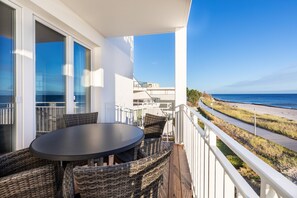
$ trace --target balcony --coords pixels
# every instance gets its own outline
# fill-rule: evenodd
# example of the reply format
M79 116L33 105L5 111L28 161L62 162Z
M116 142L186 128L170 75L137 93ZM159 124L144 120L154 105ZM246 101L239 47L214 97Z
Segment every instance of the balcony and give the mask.
M297 186L246 149L209 121L207 120L194 110L189 107L184 105L176 106L175 119L175 129L174 133L175 145L169 163L164 174L165 178L164 183L160 191L160 197L188 197L226 197L297 197ZM217 137L221 140L235 153L252 169L261 177L261 183L260 194L257 194L247 182L231 164L218 148L216 144ZM132 109L123 108L119 106L115 106L111 111L115 112L116 121L129 124L135 124L134 113ZM48 116L43 118L40 123L47 123L46 131L50 131L56 122L53 112L55 113L59 112L62 104L52 105L45 107L35 107L38 109L46 110ZM11 104L6 104L4 108L1 108L1 124L8 124L13 121L9 119L11 116ZM163 134L165 138L174 134L165 129ZM204 129L198 125L198 121L204 123Z
M161 190L161 197L297 197L297 189L295 185L282 175L273 169L191 108L185 105L186 101L186 84L187 22L190 9L191 0L179 1L161 1L157 0L142 2L135 0L119 2L120 6L114 6L115 1L102 1L92 0L87 4L77 0L55 0L51 1L31 0L17 0L13 2L9 0L2 0L0 5L11 13L11 19L6 22L11 26L0 26L0 32L11 44L5 56L11 58L10 67L11 88L6 88L3 93L8 94L10 103L0 104L0 120L1 130L11 132L9 135L5 134L6 142L10 145L5 145L4 153L28 147L36 137L36 133L46 133L59 128L61 116L65 113L77 113L84 110L74 101L75 91L74 45L84 44L88 61L84 61L83 69L86 75L79 75L78 82L82 82L87 94L90 111L100 112L98 122L120 122L141 127L145 113L163 114L158 108L149 109L153 104L143 105L137 109L132 109L133 103L133 37L123 37L127 35L140 35L170 32L175 32L175 56L176 78L175 96L170 90L167 95L174 95L175 111L168 121L164 133L164 140L174 139L176 144L165 173L165 180ZM35 99L39 91L43 91L45 77L49 70L43 73L36 73L36 50L38 43L50 43L58 38L63 47L56 56L50 57L51 60L60 57L60 62L52 76L60 78L62 83L57 86L63 94L63 102L56 101L41 103ZM248 183L229 162L215 144L218 137L251 168L261 177L261 187L258 195ZM36 39L35 35L37 26L42 29L40 39ZM54 38L43 36L46 28L49 34L55 34ZM203 129L198 125L198 121L204 124ZM44 64L39 64L42 69ZM139 87L139 91L145 90ZM126 8L124 13L122 8ZM2 17L0 21L6 18Z

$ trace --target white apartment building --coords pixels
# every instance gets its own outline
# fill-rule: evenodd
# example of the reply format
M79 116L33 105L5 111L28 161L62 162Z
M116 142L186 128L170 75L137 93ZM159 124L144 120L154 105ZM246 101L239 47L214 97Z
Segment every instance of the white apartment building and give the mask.
M151 108L157 108L162 110L166 115L170 117L170 118L174 116L175 102L175 88L173 87L162 87L157 83L150 83L146 82L138 83L135 79L134 82L134 89L133 100L134 108L138 108L140 106L146 106L146 108L150 108L148 107L151 106Z

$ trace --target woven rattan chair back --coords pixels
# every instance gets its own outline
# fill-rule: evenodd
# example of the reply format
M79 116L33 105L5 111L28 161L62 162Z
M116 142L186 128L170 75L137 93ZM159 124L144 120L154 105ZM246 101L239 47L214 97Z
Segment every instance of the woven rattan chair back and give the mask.
M97 123L98 116L98 112L92 112L94 113L89 113L71 114L64 114L63 116L66 128L67 127L75 126L79 125L90 124Z
M109 166L88 167L84 166L78 166L73 169L73 173L79 193L81 197L152 197L158 197L159 192L159 188L162 183L164 170L167 163L168 163L172 148L172 144L162 144L162 151L153 155L131 162Z
M165 124L166 124L166 117L162 116L152 115L154 114L148 114L148 112L145 116L144 121L144 130L145 138L160 138L163 132Z
M57 192L59 184L63 180L56 180L63 175L59 168L58 163L54 164L49 162L50 161L40 159L34 156L30 153L28 148L9 153L0 156L0 198L17 197L32 198L43 197L53 197L57 196Z

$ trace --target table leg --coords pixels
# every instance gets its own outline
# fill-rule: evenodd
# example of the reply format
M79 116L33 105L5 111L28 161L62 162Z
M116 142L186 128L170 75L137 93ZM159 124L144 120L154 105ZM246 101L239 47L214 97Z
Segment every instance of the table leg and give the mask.
M114 163L114 155L109 155L108 158L108 165L113 165Z

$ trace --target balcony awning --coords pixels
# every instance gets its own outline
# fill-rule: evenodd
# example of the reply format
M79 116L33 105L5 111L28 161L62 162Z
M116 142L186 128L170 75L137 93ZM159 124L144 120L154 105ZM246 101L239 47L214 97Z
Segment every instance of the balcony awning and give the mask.
M83 0L59 0L62 2L84 20L104 36L108 37L123 36L140 35L173 32L178 28L183 27L187 25L190 10L191 0Z

